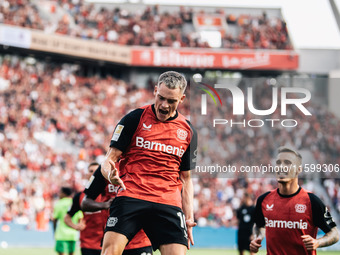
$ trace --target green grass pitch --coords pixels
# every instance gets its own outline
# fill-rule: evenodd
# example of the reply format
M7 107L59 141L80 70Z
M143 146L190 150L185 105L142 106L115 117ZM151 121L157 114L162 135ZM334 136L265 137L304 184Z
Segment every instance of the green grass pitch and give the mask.
M24 255L22 254L29 255L57 255L57 253L52 249L54 248L9 248L3 249L5 248L0 248L0 255ZM189 255L238 255L238 252L234 250L220 249L196 249L192 248L191 250L186 253ZM340 255L340 251L318 251L317 254L320 255ZM262 251L257 254L261 255L265 255L266 254L264 250L260 250ZM79 250L79 248L75 254L76 255L81 255ZM153 254L156 255L161 255L158 251ZM245 253L248 254L250 253Z

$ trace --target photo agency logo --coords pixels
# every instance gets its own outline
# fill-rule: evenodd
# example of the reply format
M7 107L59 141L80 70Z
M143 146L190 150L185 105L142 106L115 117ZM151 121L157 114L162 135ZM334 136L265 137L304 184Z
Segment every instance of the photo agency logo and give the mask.
M305 116L312 116L311 112L308 110L306 104L311 100L311 93L308 89L299 87L266 86L263 94L256 93L259 88L255 87L249 86L243 90L239 87L239 82L230 82L214 84L208 84L208 82L204 82L201 75L196 74L193 77L200 94L200 114L208 118L212 117L211 126L223 125L255 128L266 126L273 127L280 125L283 127L296 127L298 124L298 119L294 118L294 114ZM210 109L213 111L208 111L209 103L211 99L216 108L220 106L219 113L231 106L232 108L232 118L217 118L216 109ZM249 111L254 118L250 119L245 117ZM231 114L225 114L225 117L229 117ZM228 96L231 97L232 100L228 100ZM267 104L260 104L265 101ZM270 103L268 107L268 99ZM218 99L219 103L215 100Z
M202 115L206 115L207 113L207 93L213 101L216 107L217 106L218 106L217 102L213 94L208 90L201 87L197 87L206 93L201 95L201 113ZM211 86L202 82L199 83L199 84L206 87L212 91L215 94L219 101L221 106L223 106L222 101L220 96L215 89Z

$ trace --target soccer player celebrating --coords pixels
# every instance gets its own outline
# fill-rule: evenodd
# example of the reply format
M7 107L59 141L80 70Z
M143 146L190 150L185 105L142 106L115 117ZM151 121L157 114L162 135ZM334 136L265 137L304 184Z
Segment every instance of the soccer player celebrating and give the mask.
M268 255L274 254L291 255L316 254L317 247L324 247L329 246L335 243L339 240L339 235L334 221L327 208L319 198L312 193L306 191L298 185L298 175L302 170L302 157L297 151L288 147L279 147L276 163L280 170L277 173L278 189L265 193L258 198L254 215L255 219L254 234L255 238L251 242L249 251L257 253L261 246L261 242L266 236L267 252ZM326 233L323 237L316 239L318 227Z
M159 249L163 255L175 254L179 255L186 254L186 250L194 243L192 233L192 229L196 224L193 219L193 186L189 170L195 167L195 152L197 145L197 134L187 119L177 111L177 106L186 98L184 93L187 83L182 75L173 71L162 73L154 90L155 103L134 110L121 119L114 131L105 160L101 165L102 175L115 185L119 185L123 189L118 194L111 206L103 242L102 255L121 255L128 241L139 231L143 229L151 241L154 250ZM119 168L123 175L120 175L114 165L120 157Z

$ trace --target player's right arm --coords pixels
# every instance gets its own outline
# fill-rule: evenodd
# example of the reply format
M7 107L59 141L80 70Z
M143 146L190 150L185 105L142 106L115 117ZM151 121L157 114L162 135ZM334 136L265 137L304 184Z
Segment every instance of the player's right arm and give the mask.
M58 201L54 206L52 218L53 228L53 233L55 233L57 225L58 219L60 216L59 217L60 213L59 207L58 205Z
M114 185L117 185L126 190L124 183L119 177L119 173L115 166L115 162L117 162L122 154L123 154L131 143L132 137L136 130L142 114L145 109L136 109L123 117L117 125L113 133L110 144L110 147L107 153L104 161L101 165L101 171L104 177L105 178Z
M265 236L265 228L263 227L258 228L256 224L255 224L253 228L253 234L255 238L251 241L250 246L250 252L256 253L258 252L260 247L262 247L261 243Z
M57 224L57 219L54 219L53 217L52 221L53 225L53 233L55 233Z
M254 221L255 223L253 229L253 233L254 239L251 241L250 246L250 251L256 253L257 253L260 247L262 246L261 243L265 236L265 223L264 216L262 212L262 203L264 199L270 192L267 192L259 197L257 200L254 212Z
M118 185L119 186L125 190L126 189L124 184L122 180L120 179L118 170L117 170L115 166L115 162L117 162L119 158L122 154L122 151L114 147L110 147L105 157L104 161L101 165L101 172L104 177L105 178L111 183L114 185Z

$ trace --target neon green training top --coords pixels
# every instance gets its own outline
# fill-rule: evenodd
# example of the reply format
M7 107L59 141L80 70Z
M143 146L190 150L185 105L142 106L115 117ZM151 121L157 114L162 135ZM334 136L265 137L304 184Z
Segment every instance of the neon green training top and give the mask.
M70 208L72 204L72 198L66 197L65 197L56 202L54 207L53 214L53 218L58 220L55 232L55 240L66 241L76 241L79 239L79 235L78 231L66 225L64 221L64 218ZM76 224L78 223L81 218L83 218L83 213L79 210L72 218L72 222Z

